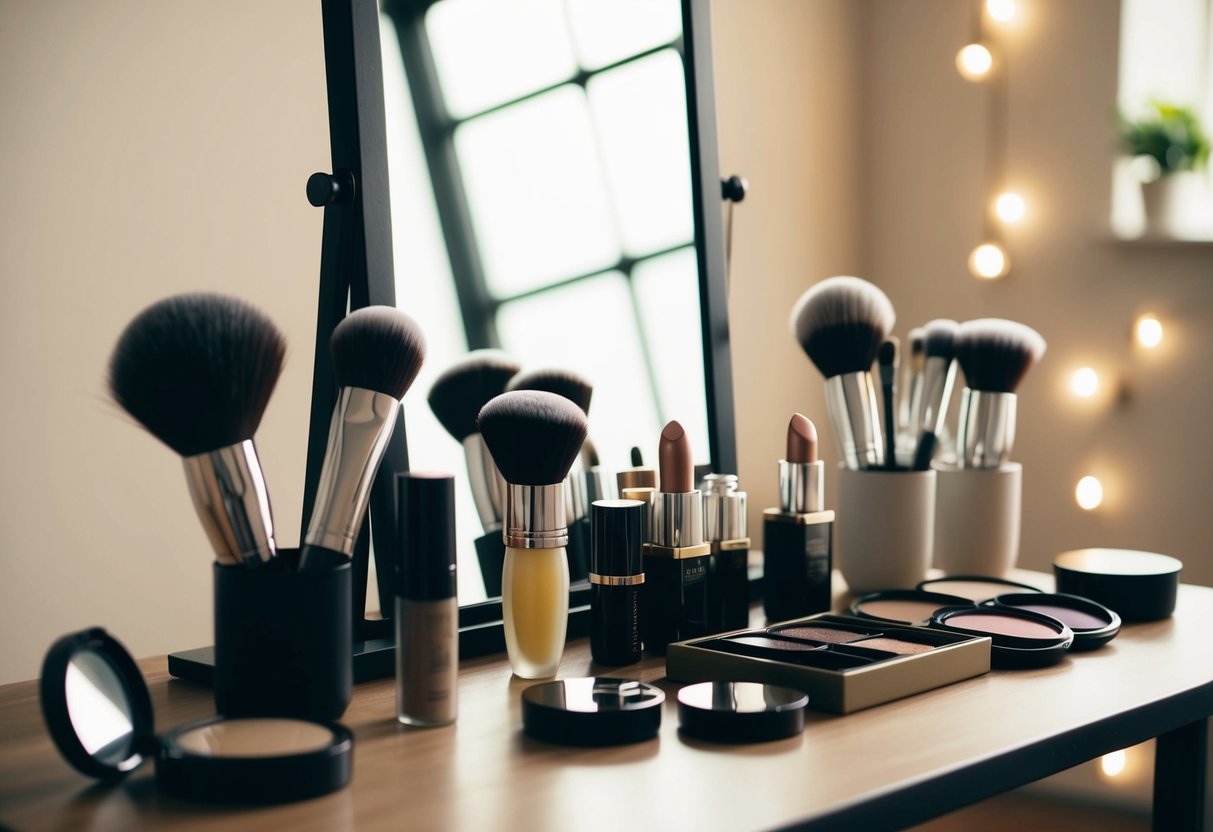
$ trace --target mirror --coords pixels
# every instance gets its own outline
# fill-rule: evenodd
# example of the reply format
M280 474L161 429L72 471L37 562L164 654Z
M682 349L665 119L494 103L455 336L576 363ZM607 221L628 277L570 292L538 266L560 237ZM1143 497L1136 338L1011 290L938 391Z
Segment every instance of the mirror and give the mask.
M118 672L104 655L89 649L82 649L75 652L69 661L64 684L68 716L73 730L81 746L93 759L102 765L121 768L121 764L132 757L135 741L133 712L127 689Z
M631 466L633 447L652 465L663 423L677 418L692 438L696 464L710 465L708 380L705 373L700 263L696 247L692 154L697 135L688 118L683 8L677 0L436 0L396 0L382 4L381 35L398 304L424 324L428 343L426 364L404 406L411 469L453 471L457 478L460 605L488 599L473 540L485 534L471 494L464 449L438 422L425 400L435 377L473 349L500 348L526 370L556 368L577 372L594 385L589 433L611 486L615 471ZM713 211L720 192L704 197Z

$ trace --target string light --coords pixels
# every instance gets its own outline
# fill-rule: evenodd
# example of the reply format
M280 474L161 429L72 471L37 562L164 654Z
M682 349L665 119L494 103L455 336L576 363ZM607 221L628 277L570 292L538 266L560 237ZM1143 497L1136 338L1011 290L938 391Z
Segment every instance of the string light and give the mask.
M1009 259L1006 253L999 244L992 242L986 242L977 246L970 255L968 262L970 271L976 278L991 280L1000 278L1006 275L1009 269Z
M1070 386L1074 395L1083 398L1089 398L1095 395L1099 388L1099 377L1095 370L1089 367L1084 367L1076 370L1071 377Z
M1016 5L1015 0L987 0L986 7L987 11L991 18L1000 22L1008 22L1013 19L1016 13Z
M1136 339L1141 346L1147 349L1152 349L1160 345L1163 335L1163 329L1161 324L1153 315L1144 315L1137 320L1135 327Z
M1078 482L1075 489L1075 498L1080 508L1090 511L1099 507L1103 500L1103 485L1096 477L1088 475L1081 478Z
M1019 194L1012 192L1004 192L997 197L995 204L995 210L999 219L1005 223L1011 224L1018 223L1026 216L1026 204L1024 200Z
M1127 759L1126 750L1119 750L1102 756L1100 764L1102 771L1107 777L1112 778L1118 776L1125 770Z
M994 60L990 49L981 43L970 43L960 49L956 57L956 67L961 76L966 80L977 83L986 80L993 66Z

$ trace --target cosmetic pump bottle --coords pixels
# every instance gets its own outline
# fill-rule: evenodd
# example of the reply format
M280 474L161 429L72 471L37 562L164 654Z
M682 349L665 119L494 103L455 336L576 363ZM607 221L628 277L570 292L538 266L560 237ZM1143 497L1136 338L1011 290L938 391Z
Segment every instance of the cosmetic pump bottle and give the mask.
M398 510L401 548L394 622L396 642L396 713L399 723L425 727L454 723L457 715L458 613L456 565L454 476L446 474L407 473L397 477Z
M748 557L750 548L747 526L747 494L738 490L738 476L731 474L708 474L702 481L704 532L712 551L708 574L708 626L711 631L720 632L746 628L749 623Z
M835 512L824 510L824 462L817 458L817 439L815 426L798 413L789 425L787 458L779 462L780 507L764 509L764 566L763 587L764 609L768 621L781 621L829 611L832 605L832 533Z
M601 665L621 666L638 662L643 654L640 630L640 591L645 579L642 562L642 553L647 504L637 500L598 500L591 505L592 542L589 580L591 587L591 613L590 644L592 660Z

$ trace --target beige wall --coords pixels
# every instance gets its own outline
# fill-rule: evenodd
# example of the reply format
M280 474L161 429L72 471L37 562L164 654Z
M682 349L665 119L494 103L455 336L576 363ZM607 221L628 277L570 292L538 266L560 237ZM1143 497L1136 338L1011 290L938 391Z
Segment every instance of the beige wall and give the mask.
M327 115L319 4L293 1L162 3L141 1L3 0L0 6L0 158L4 160L5 197L0 203L0 326L4 334L0 373L6 393L0 417L0 455L5 473L0 500L0 683L37 676L41 656L56 636L90 625L104 625L139 656L210 643L210 552L189 502L179 460L108 402L103 381L108 352L125 321L149 302L175 292L206 287L241 294L266 309L290 337L288 364L258 436L282 542L292 546L298 539L314 333L321 216L302 196L307 175L328 165Z

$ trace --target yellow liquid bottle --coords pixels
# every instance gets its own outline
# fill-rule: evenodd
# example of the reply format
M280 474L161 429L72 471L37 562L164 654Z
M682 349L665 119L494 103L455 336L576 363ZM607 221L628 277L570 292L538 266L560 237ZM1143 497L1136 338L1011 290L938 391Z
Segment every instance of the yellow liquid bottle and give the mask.
M506 547L504 560L502 594L505 637L508 657L514 674L522 678L549 678L555 676L564 649L568 619L569 591L569 572L565 547L525 549Z

